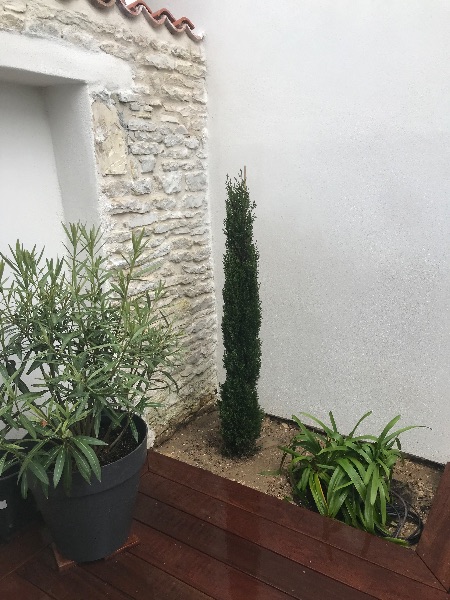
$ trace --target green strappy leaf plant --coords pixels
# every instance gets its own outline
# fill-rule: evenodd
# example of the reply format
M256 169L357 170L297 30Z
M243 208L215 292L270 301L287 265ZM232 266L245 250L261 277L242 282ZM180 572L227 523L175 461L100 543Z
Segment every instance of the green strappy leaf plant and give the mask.
M338 431L333 414L329 413L331 427L308 413L299 413L312 420L319 426L323 433L310 430L298 417L292 416L300 431L292 439L289 445L280 449L284 451L281 468L288 457L287 472L291 485L294 498L304 505L316 510L322 515L341 520L348 524L371 533L389 536L387 505L390 501L390 488L394 465L401 456L400 434L419 426L408 426L392 431L401 417L397 415L386 425L379 436L369 435L354 436L361 422L371 415L371 411L363 415L349 434L345 436Z

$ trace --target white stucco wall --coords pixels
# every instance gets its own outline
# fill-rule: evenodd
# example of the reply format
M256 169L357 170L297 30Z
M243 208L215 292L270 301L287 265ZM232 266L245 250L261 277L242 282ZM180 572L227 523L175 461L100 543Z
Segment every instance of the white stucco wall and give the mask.
M283 0L279 2L244 0L224 3L217 0L170 0L171 11L186 14L206 36L210 124L210 186L218 299L221 295L225 174L235 174L245 163L251 194L257 203L256 234L261 257L260 274L263 309L263 361L259 396L266 411L284 417L306 410L324 418L330 409L347 431L363 412L372 408L371 429L379 430L393 415L402 414L402 424L420 423L432 427L405 434L403 447L411 453L442 462L450 460L449 280L450 198L450 4L445 0Z
M91 103L86 84L66 84L48 86L44 92L50 121L55 159L58 173L58 177L63 196L64 216L66 222L75 222L79 220L86 223L98 225L99 219L98 194L96 175L93 137L92 130L92 116Z
M0 251L8 253L8 244L14 245L18 237L28 249L33 247L37 240L45 244L50 256L60 252L61 228L60 224L63 219L63 208L55 161L50 125L46 109L45 99L41 89L32 87L0 82L0 180L1 202L0 237Z

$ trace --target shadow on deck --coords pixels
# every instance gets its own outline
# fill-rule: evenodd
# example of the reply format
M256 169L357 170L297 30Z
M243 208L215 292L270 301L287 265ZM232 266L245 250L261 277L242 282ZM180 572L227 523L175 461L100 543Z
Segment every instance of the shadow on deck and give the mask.
M110 559L75 567L65 572L58 572L45 528L37 522L15 536L9 543L0 546L0 599L5 600L130 600L286 600L294 598L304 600L449 600L450 570L450 464L446 468L422 539L416 553L241 485L154 452L150 452L148 469L143 472L135 514L134 531L140 539L140 544Z

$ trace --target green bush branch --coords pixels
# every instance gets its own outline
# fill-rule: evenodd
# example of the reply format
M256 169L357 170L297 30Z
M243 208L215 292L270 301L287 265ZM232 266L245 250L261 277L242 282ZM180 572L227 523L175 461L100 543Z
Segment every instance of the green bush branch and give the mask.
M74 468L87 480L99 474L99 459L108 462L108 454L123 434L116 428L122 425L134 432L130 415L142 415L148 407L156 406L150 392L168 387L174 382L169 373L179 352L180 336L156 306L165 293L161 283L153 293L132 294L131 287L141 274L146 244L142 233L132 235L130 255L123 257L125 266L120 270L107 267L107 257L101 254L102 240L98 229L88 229L79 223L66 226L66 254L64 258L48 259L38 249L26 250L18 241L8 256L0 253L0 414L5 426L0 432L0 448L21 465L19 477L26 492L30 473L45 486L49 484L49 472L55 485L62 479L69 487ZM27 433L23 441L11 446L5 436L15 428L24 428ZM107 444L98 439L105 419L111 424L106 433ZM22 381L25 375L33 377L30 391ZM6 460L0 464L0 474L12 461ZM5 279L6 267L12 273Z

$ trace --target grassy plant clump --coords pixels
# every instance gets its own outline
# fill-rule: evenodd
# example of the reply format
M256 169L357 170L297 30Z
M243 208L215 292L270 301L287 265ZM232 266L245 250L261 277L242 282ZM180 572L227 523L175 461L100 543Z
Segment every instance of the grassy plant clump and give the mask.
M253 454L256 449L256 441L260 434L263 414L259 405L257 387L261 362L261 343L259 337L261 321L261 308L259 296L258 271L258 252L253 239L253 228L255 203L251 202L245 178L240 173L240 178L233 181L227 179L226 215L224 232L226 236L226 250L223 261L225 280L223 291L223 311L222 328L224 344L224 355L223 362L226 372L226 379L221 388L221 397L219 403L219 410L224 453L231 456L243 456Z
M300 430L293 438L288 446L280 448L284 451L282 463L289 457L287 468L294 498L302 504L314 509L322 515L340 520L350 525L374 534L379 534L389 537L389 525L388 506L390 502L390 491L393 469L401 454L400 434L417 426L407 426L392 432L392 430L401 417L397 416L388 423L379 436L367 435L355 436L356 429L372 412L366 413L346 437L338 432L333 415L330 411L331 428L313 416L306 413L300 413L317 423L324 433L315 432L307 428L299 418L293 417Z

